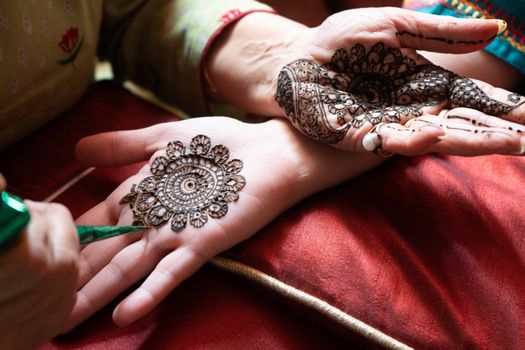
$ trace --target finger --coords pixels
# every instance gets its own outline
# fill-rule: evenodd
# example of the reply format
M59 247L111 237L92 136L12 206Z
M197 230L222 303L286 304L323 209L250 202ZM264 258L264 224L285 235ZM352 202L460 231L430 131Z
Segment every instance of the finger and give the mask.
M380 129L380 138L381 143L379 146L382 152L398 154L408 156L418 155L428 153L436 143L440 142L444 134L443 130L440 127L431 125L422 125L421 127L413 128L408 128L399 124L385 124Z
M177 249L165 257L161 261L140 287L136 290L117 306L113 314L113 318L115 323L120 326L125 326L141 318L150 312L175 288L184 280L190 276L196 271L209 259L205 256L198 254L190 248L186 247L182 247Z
M82 287L94 276L121 250L142 237L144 231L138 231L125 234L98 242L91 243L82 250L79 264L80 268L78 284L78 288ZM125 226L129 225L133 222L132 211L126 205L120 204L120 200L128 190L132 187L131 183L136 183L137 176L133 176L125 181L114 191L110 195L107 199L91 209L79 218L77 222L82 224L111 225Z
M420 150L426 148L431 144L437 142L441 134L439 130L428 128L417 133L406 133L407 129L401 125L423 113L431 113L439 111L446 102L443 102L436 105L414 108L410 106L391 106L367 111L357 116L353 116L351 113L352 106L345 111L343 128L339 124L341 119L336 115L331 115L330 110L333 106L329 105L323 107L328 109L326 115L330 118L318 118L317 125L321 131L316 134L324 134L333 133L333 130L338 130L340 141L334 146L345 150L360 151L369 151L375 148L366 146L367 136L375 128L380 124L386 126L392 124L392 128L388 128L386 135L386 139L380 141L387 141L387 148L392 147L396 150L402 150L401 154L420 154ZM297 123L297 121L292 120L292 122ZM299 124L300 129L303 124ZM384 147L383 151L388 151ZM330 124L326 125L327 120ZM407 139L404 137L411 136Z
M122 248L126 246L125 239L113 240L108 241L95 242L83 248L79 257L79 275L77 289L82 288L95 274L99 272L102 267ZM108 226L115 225L118 221L118 214L109 203L108 198L89 210L77 219L76 223L80 225L95 225Z
M148 250L144 240L142 240L132 244L118 253L115 257L78 292L76 302L72 312L63 330L65 332L75 327L104 306L151 271L160 258L150 250Z
M87 137L82 139L77 143L75 152L78 159L82 164L92 166L115 166L129 164L136 162L148 160L153 153L163 144L159 144L159 140L168 128L173 132L173 126L177 123L165 123L142 129L123 131L119 131L103 133Z
M449 101L450 108L465 107L477 110L490 115L497 116L523 124L525 123L525 97L519 95L508 91L504 89L494 87L487 83L471 79L458 77L451 82Z
M415 128L427 125L432 125L441 127L445 133L445 135L440 142L435 144L430 151L455 155L468 156L473 156L487 154L522 154L524 150L521 140L521 134L501 127L481 127L467 124L462 121L458 121L453 119L444 119L434 116L423 116L413 121L410 126Z
M504 21L495 19L461 19L456 17L435 15L400 9L387 9L388 13L391 14L390 19L392 20L397 31L396 36L401 47L438 52L449 53L465 53L475 51L481 49L491 42L499 33L506 29L506 24Z
M54 259L57 264L65 267L76 268L80 245L75 224L69 211L64 205L52 203L47 205L48 227L50 230L49 240L52 250Z
M525 127L524 125L507 120L489 115L473 109L467 108L455 108L446 112L443 117L448 120L449 120L457 125L462 124L469 126L498 128L516 132L519 133L525 133Z
M143 176L136 175L127 179L118 186L105 200L89 210L77 219L76 223L80 225L115 225L120 218L122 213L122 209L126 207L119 202L125 194L131 189L132 185L138 183ZM145 167L139 171L139 175L143 170Z
M68 265L76 262L79 250L79 241L73 219L69 211L65 206L55 203L40 203L29 201L24 201L29 211L38 210L46 222L46 226L47 230L46 234L54 261L59 264L63 263Z
M80 289L87 283L107 265L116 255L120 251L141 239L144 234L143 230L138 232L132 232L128 233L90 244L83 249L80 255L79 262L79 276L77 288ZM131 212L116 223L118 226L122 226L131 221Z

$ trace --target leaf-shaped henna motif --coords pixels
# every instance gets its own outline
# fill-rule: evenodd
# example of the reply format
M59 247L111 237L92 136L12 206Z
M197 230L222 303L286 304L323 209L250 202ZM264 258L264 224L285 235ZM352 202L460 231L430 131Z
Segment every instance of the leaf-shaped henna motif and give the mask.
M215 219L225 216L228 211L228 203L238 200L238 192L245 186L246 180L240 173L244 163L237 159L229 160L230 151L224 145L217 145L212 148L210 139L202 134L193 138L188 149L179 141L169 142L166 152L167 157L159 156L152 161L150 169L153 175L143 179L138 186L133 185L131 191L121 199L121 203L128 203L132 209L135 221L144 225L159 226L171 220L171 229L176 232L182 231L187 225L188 221L194 228L199 228L205 225L208 220L208 216Z

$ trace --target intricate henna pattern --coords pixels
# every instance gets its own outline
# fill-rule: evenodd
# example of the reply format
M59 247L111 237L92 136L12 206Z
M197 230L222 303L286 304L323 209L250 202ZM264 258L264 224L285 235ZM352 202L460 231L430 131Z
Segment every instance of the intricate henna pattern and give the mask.
M211 147L211 141L207 136L199 135L192 139L188 150L180 141L169 142L166 152L167 157L161 156L155 158L151 164L150 170L153 175L145 178L138 185L134 185L129 193L121 199L120 204L128 203L133 211L135 224L150 226L161 226L171 219L171 229L176 232L182 231L186 226L188 221L194 227L199 228L206 224L208 217L215 218L222 218L228 212L228 203L236 201L239 197L238 193L245 185L245 178L238 174L243 166L243 162L237 159L229 160L229 149L221 145Z
M497 35L497 34L485 40L481 39L482 40L460 40L456 41L449 38L440 37L436 37L426 36L422 34L418 34L407 31L396 32L396 36L409 36L415 38L433 41L437 41L445 43L451 45L460 44L477 45L481 44L485 42L490 43Z
M415 60L403 55L400 50L386 47L383 43L377 43L368 52L362 44L355 44L348 53L345 49L338 49L327 64L320 64L312 60L300 59L285 66L279 73L276 100L292 123L309 137L327 143L337 143L343 139L350 128L361 128L367 121L373 125L383 122L400 122L405 116L416 117L422 115L422 107L436 105L447 100L451 108L460 106L473 108L491 115L504 115L524 102L519 95L512 94L507 98L512 105L501 103L487 96L472 80L461 77L445 69L431 64L417 65Z

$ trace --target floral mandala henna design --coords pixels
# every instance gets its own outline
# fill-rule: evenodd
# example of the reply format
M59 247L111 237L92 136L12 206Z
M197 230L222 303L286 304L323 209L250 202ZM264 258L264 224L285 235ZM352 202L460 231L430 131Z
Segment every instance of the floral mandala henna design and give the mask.
M120 204L129 204L133 211L134 224L150 226L161 226L171 219L171 229L176 232L182 231L186 226L188 221L194 228L199 228L206 224L208 217L215 218L222 218L228 212L228 203L236 201L239 197L238 193L245 185L245 178L239 174L243 166L243 162L237 159L229 160L229 149L222 145L217 145L212 148L210 139L202 134L193 138L188 149L179 141L170 142L167 147L166 155L155 158L151 164L150 170L153 175L145 178L137 185L133 185L131 191L121 199Z
M386 47L383 43L377 43L367 52L363 45L357 44L349 50L338 49L327 64L320 64L312 60L300 59L285 66L279 73L276 100L292 123L309 137L327 143L337 143L343 139L350 128L360 128L367 122L376 125L382 122L399 123L405 116L416 117L422 115L422 107L436 105L447 100L451 108L458 107L470 107L492 115L505 114L524 102L519 95L509 95L508 100L514 105L506 105L487 96L472 80L461 77L445 69L431 64L417 65L415 60L403 55L400 50Z

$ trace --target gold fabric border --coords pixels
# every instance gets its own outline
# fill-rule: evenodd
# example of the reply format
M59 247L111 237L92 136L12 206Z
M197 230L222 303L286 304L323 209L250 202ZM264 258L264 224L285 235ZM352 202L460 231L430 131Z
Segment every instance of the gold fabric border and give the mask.
M413 349L409 346L389 336L377 329L372 327L364 322L351 316L339 309L320 299L287 284L265 273L250 266L228 258L218 256L209 261L212 265L225 271L239 275L248 279L279 294L284 297L304 305L314 310L327 317L338 324L358 334L375 343L388 349L400 350Z

